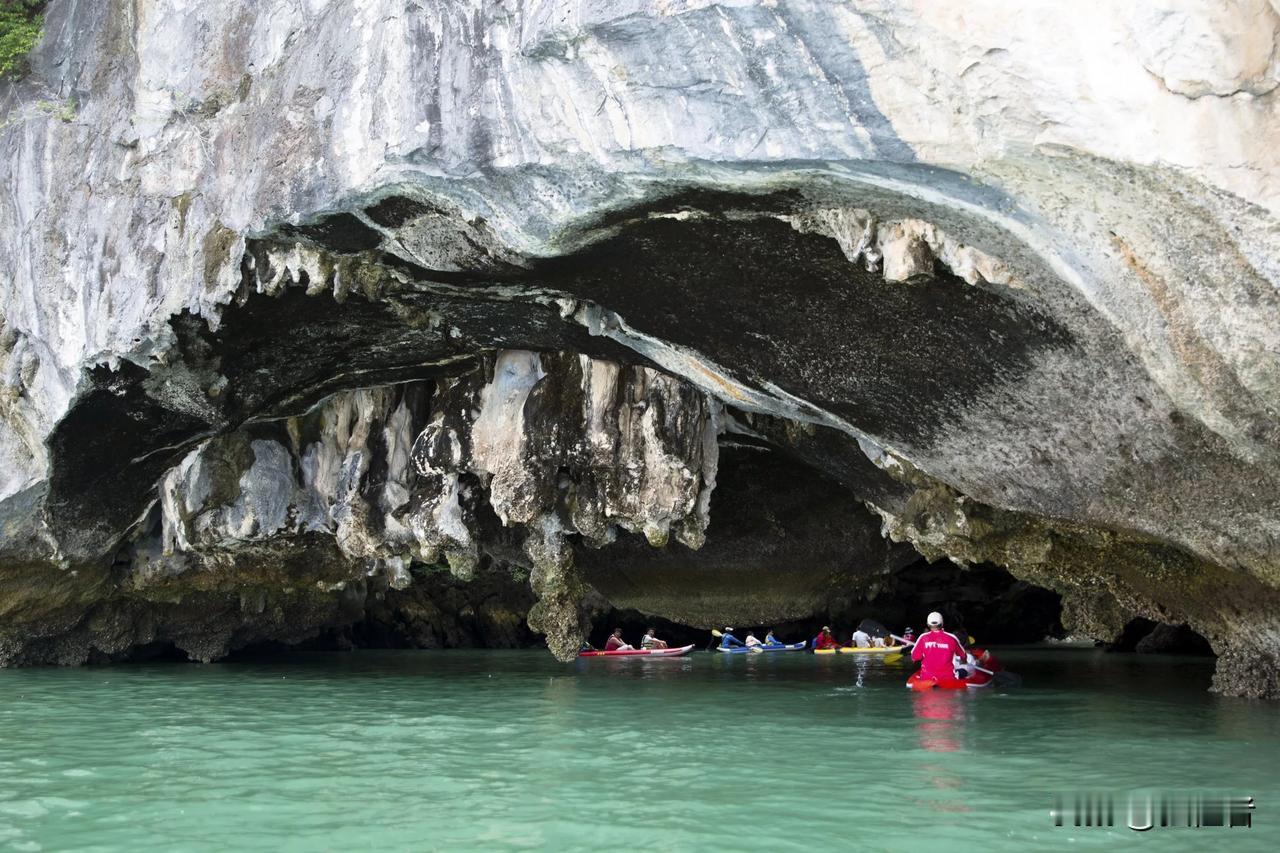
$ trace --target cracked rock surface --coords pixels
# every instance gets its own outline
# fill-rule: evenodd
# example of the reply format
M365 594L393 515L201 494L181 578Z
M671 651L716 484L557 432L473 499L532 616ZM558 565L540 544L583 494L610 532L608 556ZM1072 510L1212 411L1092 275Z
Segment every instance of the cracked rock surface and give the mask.
M829 563L802 523L793 550L754 564L741 549L762 518L800 518L801 502L761 465L735 467L734 492L749 501L718 542L714 498L720 445L761 447L849 495L849 535L871 571L891 570L894 546L860 537L871 528L928 556L996 564L1063 595L1067 627L1110 640L1135 618L1194 628L1218 653L1217 690L1280 697L1280 167L1279 14L1272 2L1052 5L1012 19L1002 6L946 2L511 2L271 0L250 4L52 0L30 75L0 93L0 662L74 662L166 639L204 660L258 639L287 641L354 619L383 591L411 584L425 566L526 572L538 602L529 620L566 657L584 631L582 599L609 582L607 554L629 555L612 594L698 623L719 612L825 599L830 589L780 568L799 553ZM734 559L773 591L703 598Z
M622 531L638 533L660 548L671 538L695 548L702 545L717 464L718 403L692 388L656 371L571 355L502 350L474 372L429 385L419 383L338 393L305 414L212 439L191 452L159 484L157 552L141 539L132 574L137 583L215 567L222 557L254 545L285 549L305 536L331 536L341 557L401 590L412 582L409 566L446 564L460 580L473 577L490 536L520 551L507 558L528 571L538 601L529 620L560 658L573 658L586 631L578 608L585 593L567 537L573 535L594 549L604 547Z

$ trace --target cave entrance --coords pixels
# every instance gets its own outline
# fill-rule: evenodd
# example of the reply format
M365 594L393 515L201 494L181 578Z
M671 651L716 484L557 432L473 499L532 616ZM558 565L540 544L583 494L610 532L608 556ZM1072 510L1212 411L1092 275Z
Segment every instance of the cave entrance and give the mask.
M1036 513L998 508L1030 504L1037 486L1016 474L1036 436L998 435L1003 452L972 461L976 432L954 444L956 424L973 425L972 404L1033 378L1066 395L1060 376L1036 375L1046 365L1078 365L1085 357L1073 335L996 261L920 219L881 222L860 210L815 206L798 193L749 196L690 192L584 225L557 257L515 257L481 221L458 219L418 202L388 200L248 241L241 263L241 288L215 324L189 313L171 321L174 345L163 363L97 368L51 439L50 518L69 560L113 559L112 578L171 634L196 617L172 603L197 583L202 636L190 639L192 656L207 660L261 641L292 642L339 630L352 645L523 645L533 622L562 659L573 655L587 622L658 618L697 630L731 624L794 629L871 617L902 629L938 608L983 640L1031 641L1061 632L1062 606L1053 593L1013 579L995 565L1017 565L1017 548L1046 553L1064 542L1090 571L1101 564L1092 530L1062 532ZM983 464L1007 467L979 500L950 484L984 483ZM1166 553L1148 548L1147 562L1113 561L1140 582ZM1020 576L1055 585L1062 571ZM975 567L957 574L945 556Z
M825 624L846 635L864 618L874 618L900 634L907 627L923 630L924 615L940 609L952 627L988 643L1030 643L1062 635L1060 596L1018 579L992 564L964 568L946 559L929 563L908 546L885 541L880 532L880 520L841 484L780 449L732 436L721 443L716 490L712 493L706 542L696 550L674 541L656 549L640 534L622 534L605 548L594 548L574 536L575 557L592 589L586 603L591 626L587 641L600 648L616 626L634 640L650 625L672 644L707 645L710 627L734 626L762 633L772 627L794 641L811 637ZM387 589L370 602L360 623L340 632L344 643L363 648L521 647L541 644L541 638L527 629L525 618L534 601L521 569L488 557L471 582L460 582L445 570L414 567L414 583L402 590Z
M1204 656L1213 656L1213 650L1207 639L1185 624L1167 624L1140 617L1129 620L1119 635L1106 646L1111 651L1145 654L1174 654Z

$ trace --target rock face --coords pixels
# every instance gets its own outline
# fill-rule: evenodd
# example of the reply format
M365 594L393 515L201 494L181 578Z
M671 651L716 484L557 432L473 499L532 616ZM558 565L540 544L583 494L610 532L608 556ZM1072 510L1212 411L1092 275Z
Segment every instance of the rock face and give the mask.
M1272 2L1060 5L1013 17L1003 5L941 2L454 2L450 0L218 4L52 1L28 77L0 93L0 260L0 660L75 660L163 637L206 659L254 638L283 639L351 618L378 586L411 583L415 565L439 561L463 576L485 560L526 567L539 602L530 619L565 656L582 632L583 562L617 548L720 547L706 507L717 472L715 436L748 440L816 470L878 515L885 534L927 556L996 564L1063 595L1067 628L1111 639L1133 618L1191 626L1219 653L1217 690L1280 696L1280 148L1280 15ZM651 599L674 602L680 560L670 557Z
M910 546L890 544L881 537L879 519L847 488L778 450L731 442L722 448L704 543L697 550L676 546L655 550L642 537L622 535L608 548L583 548L577 558L586 581L616 607L633 609L702 629L730 625L757 626L795 621L847 610L847 602L872 596L896 572L920 557Z
M579 608L585 593L568 536L594 549L606 546L623 530L642 534L655 547L671 538L696 548L702 544L718 454L719 403L659 371L576 356L504 350L472 372L436 383L417 382L335 394L301 416L263 422L204 441L169 471L159 482L158 499L118 558L133 594L145 600L159 584L180 588L202 574L218 587L228 567L268 558L286 561L312 540L329 541L330 576L313 581L320 592L335 592L376 577L376 588L404 589L412 583L411 566L445 565L459 579L471 580L484 555L526 571L538 600L528 618L560 658L573 658L587 628ZM125 652L94 639L89 644L108 653ZM213 647L225 654L233 637Z

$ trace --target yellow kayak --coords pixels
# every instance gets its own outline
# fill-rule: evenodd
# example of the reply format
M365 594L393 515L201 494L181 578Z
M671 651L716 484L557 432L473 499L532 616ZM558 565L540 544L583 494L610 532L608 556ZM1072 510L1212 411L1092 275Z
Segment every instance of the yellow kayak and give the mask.
M838 649L822 649L814 650L813 654L832 654L837 653L844 654L885 655L902 651L908 647L904 645L897 645L886 647L868 647L864 648L854 647L842 647Z

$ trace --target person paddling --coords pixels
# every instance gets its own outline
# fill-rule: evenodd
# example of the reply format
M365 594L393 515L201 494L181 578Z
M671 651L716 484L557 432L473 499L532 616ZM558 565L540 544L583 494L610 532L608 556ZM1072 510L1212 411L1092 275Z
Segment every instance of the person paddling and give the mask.
M759 647L763 645L760 640L756 638L753 631L748 631L746 636L745 645L749 648Z
M821 632L814 640L814 646L815 650L838 649L839 645L833 635L829 626L824 626Z
M634 647L626 643L622 638L622 629L616 627L606 642L605 651L627 651L634 650Z
M720 648L742 647L746 645L740 640L739 640L732 634L733 628L726 627L721 637Z
M920 677L924 679L930 679L941 682L956 679L953 663L957 655L963 661L966 656L966 651L957 637L943 630L943 619L941 613L933 612L927 616L928 630L922 634L915 644L911 652L913 661L921 661Z
M647 630L642 639L641 647L645 649L664 649L668 648L668 643L656 637L656 629L651 626Z

